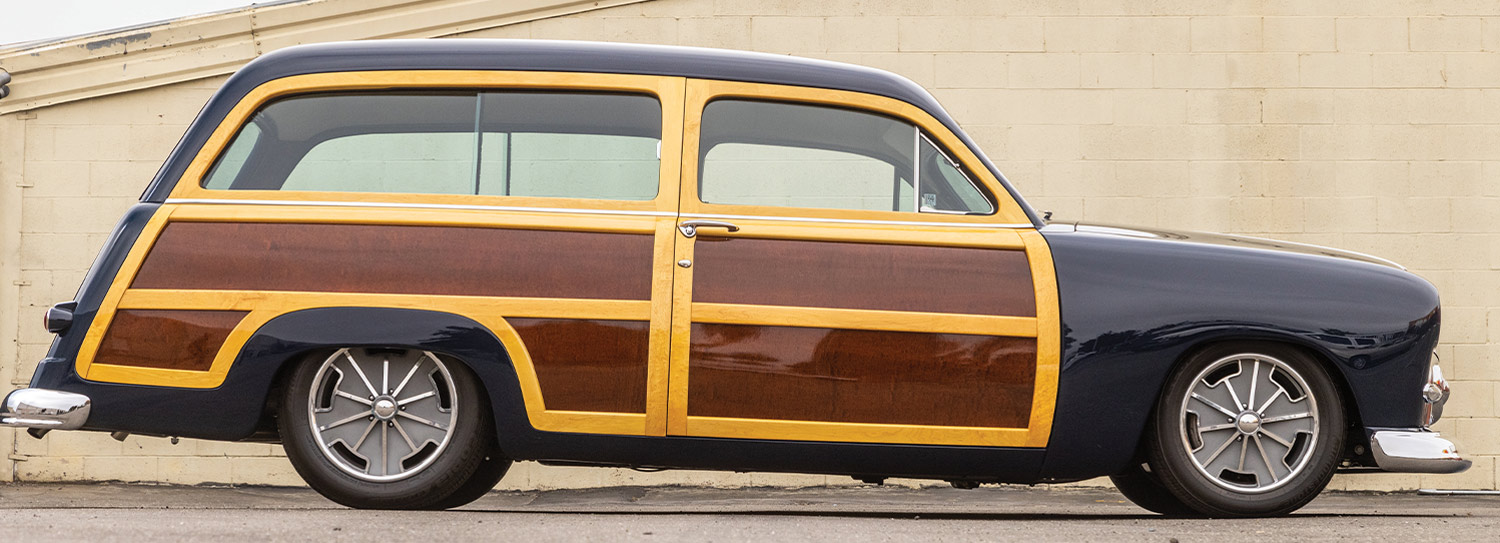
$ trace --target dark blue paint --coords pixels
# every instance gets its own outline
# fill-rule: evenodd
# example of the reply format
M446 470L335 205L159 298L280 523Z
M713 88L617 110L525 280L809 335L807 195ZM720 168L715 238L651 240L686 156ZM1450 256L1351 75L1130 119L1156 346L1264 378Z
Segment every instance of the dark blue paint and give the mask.
M1420 426L1420 391L1438 334L1438 294L1432 285L1419 277L1370 258L1336 251L1262 240L1124 228L1060 225L1043 228L1057 270L1063 329L1063 351L1057 410L1044 473L1046 477L1071 478L1114 473L1130 461L1167 376L1184 354L1213 340L1258 339L1295 344L1324 358L1345 381L1363 425L1414 428Z

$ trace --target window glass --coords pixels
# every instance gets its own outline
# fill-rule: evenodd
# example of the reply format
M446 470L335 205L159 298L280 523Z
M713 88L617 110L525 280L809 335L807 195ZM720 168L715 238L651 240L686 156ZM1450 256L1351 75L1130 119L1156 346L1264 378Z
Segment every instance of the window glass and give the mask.
M297 163L283 183L280 190L401 193L406 192L441 194L473 194L473 160L475 137L472 132L441 132L431 133L411 132L407 133L368 133L330 139L316 145Z
M962 171L910 123L875 114L831 107L747 100L720 100L709 103L703 113L700 147L699 195L705 203L878 211L986 214L994 211L991 201Z
M480 117L481 145L478 194L635 200L651 200L657 195L659 183L660 105L655 99L641 96L571 93L506 92L484 94Z
M266 107L234 138L204 181L206 188L485 195L650 200L658 194L661 110L658 100L645 96L560 92L489 92L462 94L440 93L373 93L313 95L281 100Z
M832 150L750 143L723 143L713 147L705 156L703 171L703 199L708 202L753 205L890 211L901 202L893 197L893 184L906 182L896 177L894 165L864 155Z
M229 188L231 183L242 169L248 156L261 135L259 114L254 121L246 125L223 153L216 164L205 177L203 187L213 189L222 189Z
M991 214L995 207L957 163L941 151L924 135L921 139L921 154L919 183L922 193L921 212L957 214Z
M861 210L909 210L911 205L900 202L900 185L911 183L900 174L911 171L915 132L911 125L883 116L836 108L784 103L737 100L720 100L709 103L703 113L700 148L699 195L707 203Z

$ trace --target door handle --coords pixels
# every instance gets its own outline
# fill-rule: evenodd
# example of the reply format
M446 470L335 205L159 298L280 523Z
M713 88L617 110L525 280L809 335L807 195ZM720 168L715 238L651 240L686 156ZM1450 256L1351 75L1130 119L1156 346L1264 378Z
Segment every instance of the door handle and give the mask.
M713 228L723 228L732 233L741 230L738 226L728 222L712 220L689 220L681 223L678 227L679 231L686 237L691 238L695 237L698 229L706 227Z

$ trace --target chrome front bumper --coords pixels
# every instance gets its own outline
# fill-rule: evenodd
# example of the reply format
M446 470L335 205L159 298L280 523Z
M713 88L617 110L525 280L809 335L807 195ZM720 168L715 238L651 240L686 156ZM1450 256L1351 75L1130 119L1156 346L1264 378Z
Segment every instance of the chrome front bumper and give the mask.
M1447 474L1465 471L1471 466L1472 462L1463 458L1458 454L1457 447L1450 441L1440 437L1440 433L1427 431L1378 430L1371 433L1370 441L1372 454L1378 467L1385 471L1398 472Z
M74 393L34 388L16 389L8 394L0 405L0 427L16 427L40 430L73 430L81 428L87 420L91 409L91 400L86 396Z
M1369 440L1372 455L1377 466L1384 471L1397 472L1446 474L1466 471L1473 462L1464 459L1459 455L1455 444L1428 429L1440 419L1446 402L1450 395L1450 390L1439 364L1437 353L1433 351L1429 373L1429 378L1422 390L1423 411L1421 429L1371 429Z

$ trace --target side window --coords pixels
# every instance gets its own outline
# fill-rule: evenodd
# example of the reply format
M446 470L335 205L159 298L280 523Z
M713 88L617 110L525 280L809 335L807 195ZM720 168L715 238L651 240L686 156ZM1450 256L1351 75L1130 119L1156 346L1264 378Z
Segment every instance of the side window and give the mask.
M352 192L467 194L472 193L474 135L470 132L432 132L428 133L368 133L334 138L315 145L298 161L281 186L281 190Z
M716 100L707 105L703 113L700 147L699 196L704 203L855 210L968 214L993 214L994 204L963 171L912 124L876 114L831 107L749 100Z
M251 122L245 125L237 136L225 150L215 165L204 178L203 187L213 189L227 189L243 168L246 160L260 138L262 131L260 127L262 122L258 115Z
M285 99L266 106L236 135L204 180L204 188L219 189L492 195L630 200L650 200L658 194L661 106L655 98L622 94L504 91L460 94L438 93L360 93L311 95Z
M509 92L483 94L479 122L481 140L478 194L493 195L649 200L658 195L661 106L653 97L623 95Z

